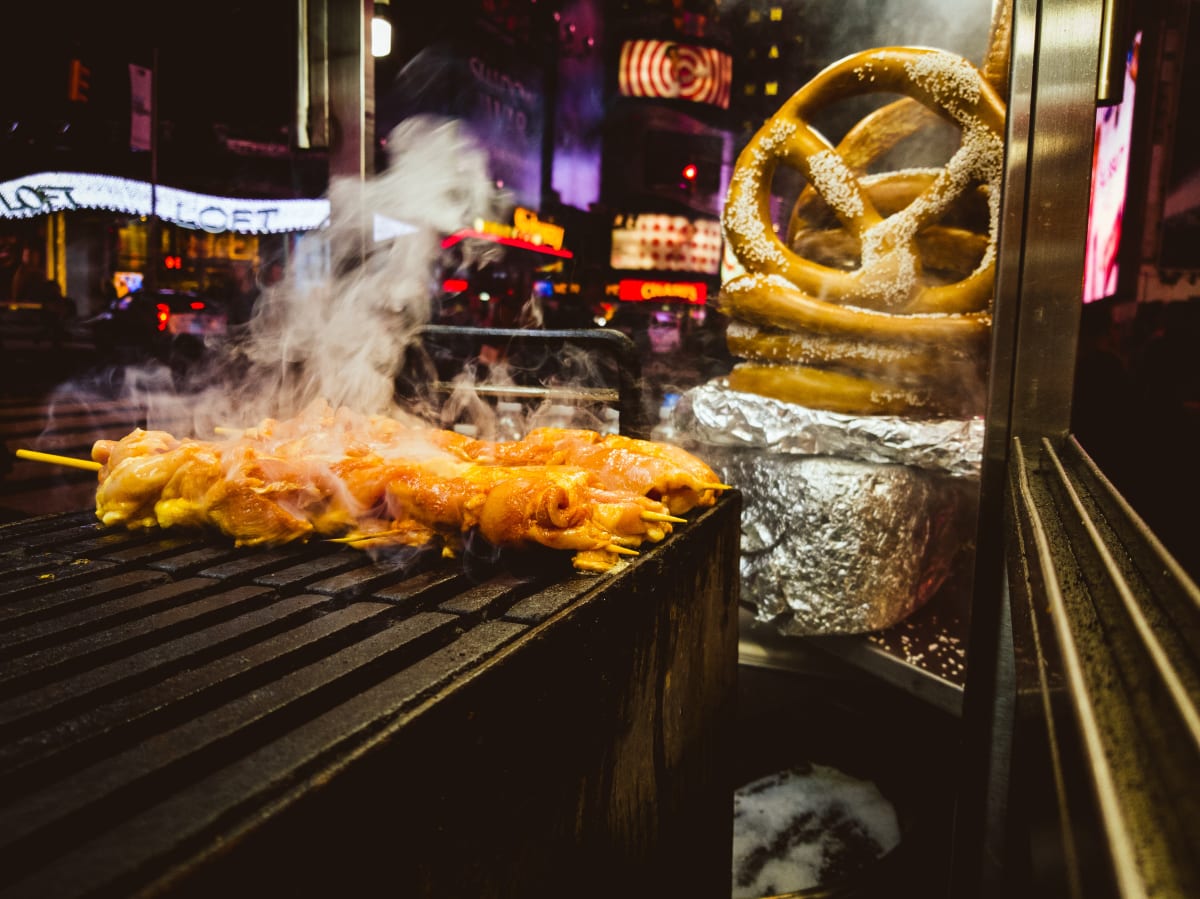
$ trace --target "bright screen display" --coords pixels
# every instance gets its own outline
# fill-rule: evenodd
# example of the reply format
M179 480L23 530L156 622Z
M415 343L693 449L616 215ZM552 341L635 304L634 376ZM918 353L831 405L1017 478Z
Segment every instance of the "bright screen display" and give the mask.
M1120 244L1128 181L1139 52L1142 36L1140 32L1135 36L1127 55L1123 99L1120 104L1098 108L1096 115L1095 137L1083 290L1083 302L1088 303L1113 296L1118 290Z
M648 270L681 271L713 275L718 273L721 261L722 239L719 221L666 214L645 213L616 216L612 233L611 267L620 270Z
M732 76L732 57L715 49L660 40L630 40L622 45L618 73L619 91L623 96L674 99L711 104L726 110L729 105Z

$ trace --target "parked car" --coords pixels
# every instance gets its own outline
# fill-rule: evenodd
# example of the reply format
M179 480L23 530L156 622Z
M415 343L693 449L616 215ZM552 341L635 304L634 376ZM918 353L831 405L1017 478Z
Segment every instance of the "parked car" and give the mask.
M132 362L156 359L175 367L188 364L202 356L207 340L224 336L229 325L226 306L218 300L190 292L161 289L156 291L140 290L114 300L92 320L93 336L100 357L109 361Z

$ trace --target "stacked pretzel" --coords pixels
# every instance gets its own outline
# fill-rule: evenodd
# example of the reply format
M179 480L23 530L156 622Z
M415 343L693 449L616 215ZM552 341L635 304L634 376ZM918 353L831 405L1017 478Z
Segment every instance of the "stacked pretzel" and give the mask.
M995 36L1007 33L1006 23L993 23L993 49L983 73L963 58L944 51L915 48L883 48L858 53L828 67L787 101L750 141L737 160L722 221L730 248L745 272L723 285L720 303L731 319L727 337L730 351L744 359L729 375L731 388L816 408L853 414L966 415L980 411L978 386L989 333L997 243L1005 108L994 85L1007 53ZM901 140L922 133L938 117L961 132L957 149L943 167L876 172L867 171ZM868 93L899 93L905 98L877 110L851 129L836 148L809 123L833 100ZM784 240L776 233L771 214L772 181L780 163L797 168L807 182L792 211Z

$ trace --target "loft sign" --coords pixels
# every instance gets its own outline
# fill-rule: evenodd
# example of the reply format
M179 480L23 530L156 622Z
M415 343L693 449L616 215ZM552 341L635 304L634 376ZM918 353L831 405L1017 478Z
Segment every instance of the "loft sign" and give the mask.
M0 208L9 214L5 217L21 217L44 214L65 209L76 209L80 208L72 196L73 190L70 186L42 184L18 184L7 191L0 189Z
M231 231L246 233L270 232L276 230L274 220L279 212L278 208L262 207L251 209L221 204L204 205L177 199L172 207L162 202L157 203L159 217L185 228L216 233ZM23 217L88 208L76 201L74 187L68 185L46 184L19 184L8 192L0 191L0 206L14 217Z
M185 228L213 233L230 232L256 234L311 230L326 224L329 216L328 200L306 199L257 200L220 197L160 186L153 189L149 183L108 176L83 173L54 172L34 175L0 183L0 218L24 218L71 210L98 209L140 216L150 215L153 194L155 210L159 218Z
M262 233L276 230L273 220L279 213L278 208L264 207L251 209L210 205L197 209L195 205L177 201L172 210L165 210L158 203L160 216L182 227L214 233L229 231L244 233Z

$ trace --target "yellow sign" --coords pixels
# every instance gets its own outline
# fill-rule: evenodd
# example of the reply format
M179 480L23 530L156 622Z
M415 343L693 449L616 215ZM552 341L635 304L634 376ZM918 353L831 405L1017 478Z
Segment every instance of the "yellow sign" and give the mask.
M513 227L502 223L494 222L481 219L476 219L473 224L476 232L495 235L495 236L509 238L513 236Z
M562 249L564 232L564 228L548 223L541 222L536 213L518 206L514 212L514 223L513 232L516 237L526 240L537 245L542 245L555 249Z
M518 206L514 211L513 225L479 219L474 220L474 230L480 233L494 235L498 237L523 240L535 245L561 250L563 246L564 228L553 224L540 221L536 213Z

